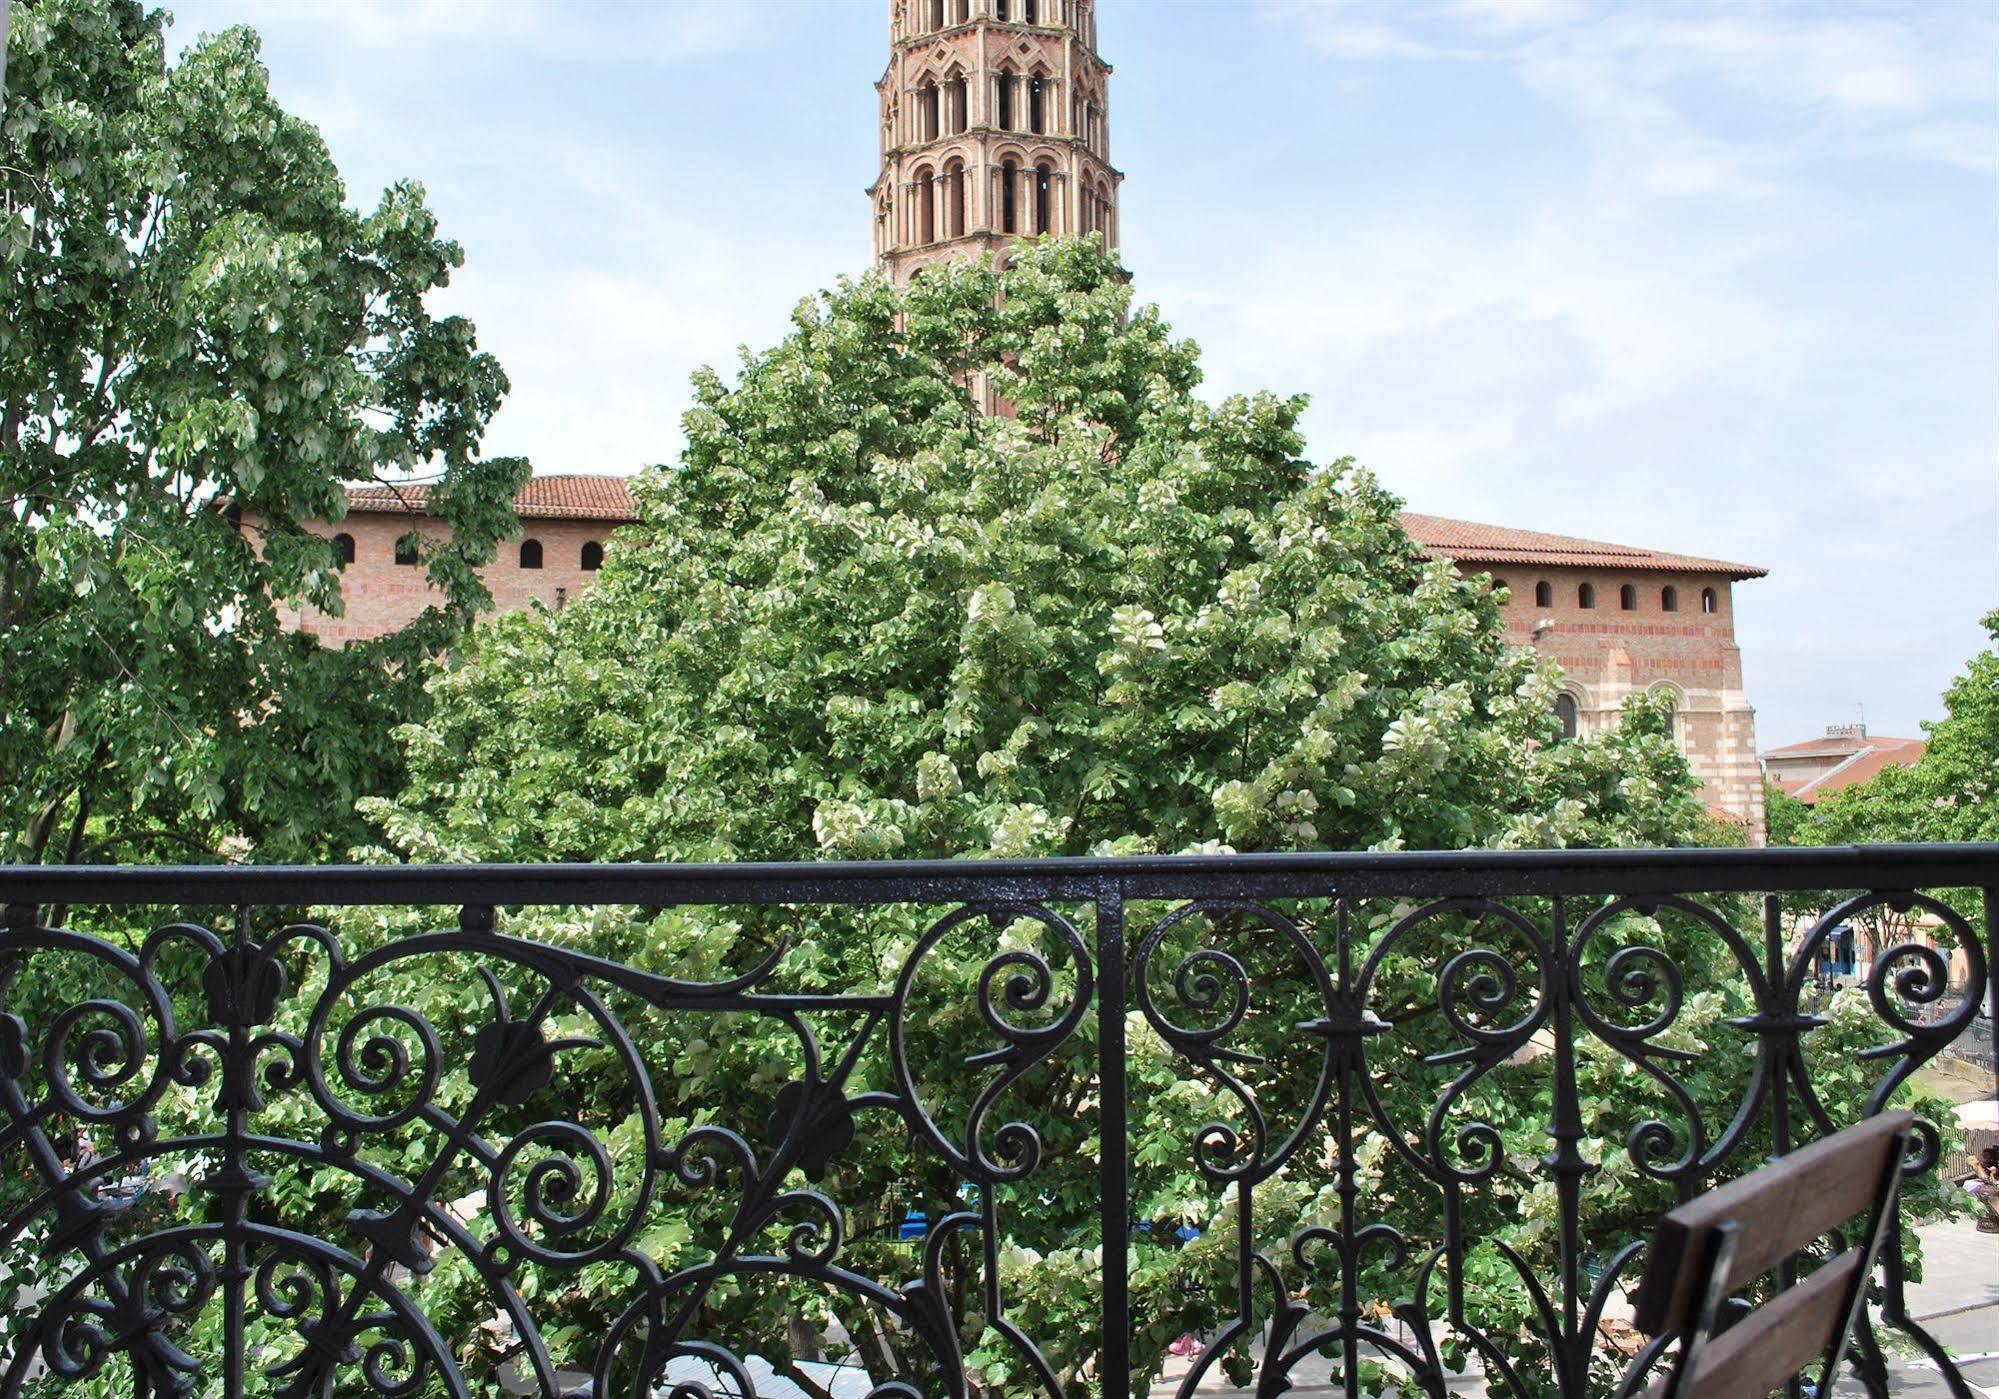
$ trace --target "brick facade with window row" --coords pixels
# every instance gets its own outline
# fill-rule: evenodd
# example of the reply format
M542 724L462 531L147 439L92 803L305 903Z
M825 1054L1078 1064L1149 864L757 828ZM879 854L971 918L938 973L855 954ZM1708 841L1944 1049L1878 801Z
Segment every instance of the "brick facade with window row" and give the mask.
M412 531L433 537L449 536L443 522L426 513L424 485L350 487L347 517L336 523L311 525L314 532L346 543L335 546L347 561L342 574L343 616L333 617L312 609L279 608L283 623L318 636L330 646L371 638L399 629L440 599L419 563L398 561L398 541ZM591 582L615 527L634 518L626 481L610 476L574 475L533 477L515 502L522 528L481 571L497 611L514 611L538 602L553 609L563 605Z
M1709 805L1761 843L1764 828L1762 776L1733 627L1732 583L1762 576L1764 570L1715 560L1411 513L1401 519L1412 538L1432 556L1452 559L1464 573L1489 573L1510 592L1502 611L1509 642L1542 650L1562 668L1564 689L1559 711L1582 734L1616 723L1624 698L1637 689L1668 692L1675 710L1675 736L1703 784ZM589 584L614 528L635 518L627 481L615 476L573 475L533 478L516 502L523 529L482 572L498 610L516 610L535 602L558 608ZM352 539L355 554L343 573L344 617L286 611L285 620L335 645L392 632L437 600L420 567L396 562L396 541L409 530L441 535L443 524L423 511L423 486L352 488L346 520L313 528L326 536ZM523 566L523 549L539 545L540 567Z
M1465 574L1485 573L1507 591L1502 610L1509 642L1533 647L1556 662L1562 672L1563 696L1557 711L1583 735L1616 724L1625 697L1640 690L1669 695L1674 709L1674 734L1715 813L1741 826L1752 843L1762 844L1765 832L1762 772L1755 741L1754 712L1744 693L1741 656L1734 634L1733 583L1765 576L1765 569L1720 560L1406 512L1403 527L1432 556L1452 559Z

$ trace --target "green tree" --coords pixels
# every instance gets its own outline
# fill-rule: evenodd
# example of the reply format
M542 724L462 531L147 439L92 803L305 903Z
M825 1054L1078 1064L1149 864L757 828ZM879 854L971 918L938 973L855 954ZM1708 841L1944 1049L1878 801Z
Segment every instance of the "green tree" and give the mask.
M366 804L403 855L455 859L733 860L1685 842L1707 828L1685 763L1643 698L1605 735L1557 743L1552 673L1534 654L1506 647L1491 584L1425 558L1398 527L1396 501L1350 461L1317 468L1300 458L1299 400L1260 395L1203 403L1194 345L1174 338L1096 246L1069 242L1023 247L1007 271L940 266L903 294L872 275L800 306L785 341L745 360L736 382L700 375L682 459L637 481L638 524L620 536L593 591L563 611L504 615L434 669L432 715L401 730L412 780L401 797ZM1133 1160L1146 1237L1136 1247L1141 1374L1178 1332L1214 1326L1230 1290L1230 1205L1192 1162L1200 1123L1236 1112L1211 1079L1141 1022L1132 1030ZM1011 1092L1046 1143L1043 1169L1009 1196L1002 1264L1017 1318L1075 1381L1094 1355L1096 1087L1089 1035L1081 1031ZM808 994L890 988L930 914L736 909L637 917L518 914L514 930L697 979L741 971L787 940L782 988ZM992 1038L977 1009L981 974L996 949L1037 947L1055 968L1050 1007L1076 986L1073 960L1031 920L980 938L969 924L923 962L908 1002L909 1055L939 1120L961 1121L981 1083L965 1066ZM1253 973L1245 1076L1276 1121L1304 1101L1314 1048L1290 1029L1312 1015L1309 968L1254 920L1224 914L1183 922L1144 969L1162 1002L1174 1000L1173 967L1200 946L1230 946ZM796 1037L783 1025L647 1016L639 1050L674 1086L668 1136L714 1120L758 1137L762 1113L796 1067ZM1453 1071L1425 1057L1458 1045L1435 1012L1448 957L1476 941L1532 966L1516 931L1469 916L1436 919L1381 971L1378 1008L1408 1016L1375 1051L1392 1112L1419 1124ZM1644 1115L1628 1063L1598 1046L1582 1069L1615 1169L1594 1186L1588 1207L1607 1232L1636 1229L1672 1190L1630 1166L1620 1142ZM959 1181L902 1133L878 1122L826 1168L833 1197L951 1210ZM1749 1010L1712 935L1662 919L1606 929L1606 949L1648 934L1683 953L1692 1005L1677 1029L1683 1049L1741 1042L1722 1022ZM1456 1110L1499 1125L1509 1161L1547 1151L1548 1060L1503 1065ZM1554 1198L1531 1174L1507 1173L1473 1195L1468 1235L1508 1237L1551 1270ZM833 1315L824 1296L772 1281L716 1296L703 1326L781 1356L785 1314ZM1284 1230L1337 1216L1324 1162L1310 1152L1266 1188L1258 1236L1281 1255ZM1441 1199L1384 1151L1364 1183L1422 1250L1439 1237ZM1486 1255L1473 1293L1496 1335L1514 1337L1532 1317L1528 1292L1497 1253ZM699 1203L677 1202L647 1238L662 1268L680 1266L720 1239ZM595 1337L622 1284L603 1275L542 1294L575 1310L574 1336ZM1032 1384L1010 1343L973 1325L974 1365L1003 1393ZM470 1034L481 997L442 983L412 993ZM636 1139L619 1097L614 1072L593 1083L612 1139ZM1698 1057L1721 1105L1746 1071L1732 1053ZM858 1060L848 1093L894 1085L877 1042ZM1407 911L1386 903L1354 910L1363 948ZM861 1241L857 1267L907 1268L877 1241ZM1369 1277L1370 1296L1411 1286L1406 1272ZM1291 910L1325 947L1324 908ZM1208 1226L1197 1246L1171 1243L1180 1224ZM1134 937L1164 910L1132 910ZM1304 1281L1321 1307L1335 1281Z
M800 307L792 333L729 382L702 375L682 459L639 482L640 522L619 539L594 590L565 610L501 616L431 666L432 713L403 729L409 786L366 806L399 854L458 859L720 859L1682 842L1705 829L1686 766L1646 700L1599 738L1556 743L1552 677L1531 654L1507 650L1489 584L1423 558L1397 526L1395 503L1363 470L1302 461L1295 399L1199 400L1197 362L1092 245L1023 246L1009 270L939 267L905 295L872 276ZM1095 1390L1100 1088L1083 966L1059 925L1006 913L951 920L943 907L500 910L504 931L702 983L771 963L762 1013L668 1012L604 987L613 1034L584 997L500 956L477 956L404 910L342 911L332 919L360 975L315 1033L332 1094L377 1121L358 1144L368 1166L464 1202L483 1238L501 1201L547 1245L602 1259L574 1269L514 1260L557 1363L586 1366L644 1272L670 1276L735 1251L816 1247L802 1201L730 1242L744 1172L718 1130L762 1152L805 1103L818 1149L782 1182L846 1205L843 1265L894 1287L919 1268L894 1225L991 1202L1008 1319L1042 1344L1069 1393ZM1371 974L1370 1084L1387 1124L1416 1139L1441 1101L1436 1155L1492 1170L1458 1202L1466 1310L1535 1393L1549 1387L1535 1299L1500 1245L1555 1278L1559 1204L1545 1162L1557 1083L1545 1036L1505 1040L1536 999L1550 954L1500 913L1447 905L1423 912L1384 898L1277 905L1312 951L1244 908L1125 910L1136 976L1169 1022L1223 1027L1230 1059L1200 1058L1127 1000L1135 1363L1148 1375L1174 1336L1233 1316L1239 1197L1197 1168L1196 1144L1237 1165L1267 1136L1217 1070L1234 1074L1272 1125L1302 1120L1324 1049L1316 981L1345 925ZM1584 937L1580 994L1597 1016L1682 1057L1638 1063L1588 1032L1577 1048L1583 1238L1607 1253L1674 1197L1673 1156L1728 1129L1751 1075L1748 979L1713 926L1669 905L1613 910ZM692 1330L784 1365L798 1320L842 1326L876 1376L921 1375L922 1348L852 1295L766 1272L707 1291ZM1400 1228L1409 1256L1371 1247L1359 1283L1367 1304L1409 1296L1444 1229L1445 1195L1358 1106L1359 1219ZM1340 1222L1324 1119L1281 1171L1258 1183L1252 1237L1283 1269L1285 1293L1326 1316L1339 1306L1337 1270L1287 1252L1292 1230ZM1038 1168L975 1192L890 1104L911 1093L954 1140L1002 1070L991 1013L1017 1029L1070 1028L997 1094L979 1150L1018 1167L1039 1139ZM264 1151L260 1215L351 1242L355 1210L381 1210L382 1193L336 1165ZM981 1238L947 1238L949 1311L986 1393L1034 1393L1028 1360L984 1311ZM500 1363L472 1255L450 1248L408 1289L477 1383ZM1865 1001L1848 995L1812 1039L1807 1075L1832 1121L1850 1120L1887 1067L1851 1052L1882 1037ZM33 1026L85 998L130 996L114 972L53 956L8 983L8 1009ZM323 1141L327 1112L271 1052L252 1126L267 1140ZM328 961L310 934L284 945L292 992L271 1007L270 1045L303 1035ZM268 1372L300 1354L302 1327L260 1298L243 1343ZM184 1082L160 1104L163 1138L213 1121L214 1085ZM211 976L195 956L162 959L185 1024L206 1014ZM505 1059L518 1071L476 1124L484 1147L445 1127ZM175 1324L174 1342L209 1358L225 1343L219 1304ZM553 1007L543 1029L502 1027L494 1003ZM877 1011L833 1011L819 996L875 994ZM1756 1126L1730 1160L1753 1163L1769 1148ZM41 1286L71 1265L27 1250ZM1486 1072L1448 1103L1469 1051ZM824 1078L806 1089L803 1044L817 1044ZM1087 945L1090 907L1057 906ZM194 1192L179 1209L214 1212L219 1192ZM1753 909L1723 907L1735 930L1757 928ZM1259 1280L1258 1323L1278 1298ZM1592 908L1564 901L1572 932ZM1554 910L1513 901L1546 928ZM904 1052L887 1051L889 1006ZM0 1329L35 1315L8 1304Z
M746 362L738 385L701 374L682 461L636 481L638 516L587 598L560 613L522 612L481 629L475 654L439 667L433 719L405 729L411 784L376 814L401 839L476 858L721 859L1278 849L1675 843L1701 820L1684 762L1646 707L1599 741L1554 743L1551 669L1504 643L1489 582L1425 558L1398 527L1396 501L1349 461L1318 469L1298 458L1300 398L1197 399L1196 349L1131 300L1110 259L1072 242L1028 253L1002 277L970 267L935 270L904 297L873 277L799 308L790 338ZM985 414L974 385L990 385L1009 410Z
M1800 839L1806 824L1810 819L1812 810L1810 805L1791 795L1773 783L1765 782L1765 799L1767 839L1770 845L1778 847L1809 843Z
M389 188L371 213L354 210L319 133L273 101L250 30L201 39L170 65L163 46L166 15L131 0L27 0L12 7L0 171L0 759L0 859L211 858L225 837L242 839L255 859L294 859L339 850L356 838L354 799L393 787L399 767L386 730L421 710L421 660L460 632L486 597L474 568L515 525L510 502L526 463L478 460L479 438L508 385L463 319L433 317L424 302L462 260L411 183ZM301 523L344 515L343 481L396 478L419 466L442 473L431 499L453 536L426 554L441 603L399 636L335 651L278 626L279 602L340 610L340 566L329 545Z

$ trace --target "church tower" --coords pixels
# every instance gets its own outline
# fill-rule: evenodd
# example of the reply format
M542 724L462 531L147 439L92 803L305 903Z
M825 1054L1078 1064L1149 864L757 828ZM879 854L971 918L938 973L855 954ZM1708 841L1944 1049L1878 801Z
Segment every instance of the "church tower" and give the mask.
M889 0L892 56L878 85L882 171L870 189L876 259L898 285L905 285L927 265L946 257L996 251L1018 236L1102 234L1108 248L1118 245L1117 188L1123 176L1108 163L1107 84L1110 67L1096 53L1096 0Z

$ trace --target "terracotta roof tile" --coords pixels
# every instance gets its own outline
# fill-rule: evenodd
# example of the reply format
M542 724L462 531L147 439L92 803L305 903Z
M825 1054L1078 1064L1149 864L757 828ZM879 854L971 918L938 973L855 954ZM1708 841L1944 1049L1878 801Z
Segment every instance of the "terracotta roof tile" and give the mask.
M1791 795L1808 804L1828 794L1862 783L1887 768L1912 766L1922 755L1927 745L1917 740L1877 740L1869 738L1867 746L1827 772L1791 790Z
M1926 740L1867 734L1848 736L1832 735L1810 739L1767 750L1761 755L1766 759L1835 756L1846 756L1870 747L1890 749L1913 747L1919 750L1924 747Z
M1400 522L1407 533L1430 555L1470 563L1594 567L1656 571L1718 574L1734 580L1766 576L1767 570L1754 566L1624 545L1409 512L1402 513Z
M567 518L624 522L636 518L627 478L609 475L571 474L532 477L516 498L515 507L521 518ZM429 489L428 483L413 483L396 485L350 486L347 492L350 513L424 513Z
M1401 515L1402 526L1427 553L1470 563L1510 563L1616 567L1665 571L1719 573L1732 578L1762 577L1767 570L1741 564L1407 512ZM514 503L522 518L572 518L626 522L636 517L628 482L625 477L599 474L563 474L532 477ZM424 512L428 484L349 486L347 493L350 512Z

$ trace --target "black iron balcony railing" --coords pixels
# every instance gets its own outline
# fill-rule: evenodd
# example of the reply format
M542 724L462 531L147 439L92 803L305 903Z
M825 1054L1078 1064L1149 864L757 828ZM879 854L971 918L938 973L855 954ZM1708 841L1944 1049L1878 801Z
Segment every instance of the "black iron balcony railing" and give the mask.
M1184 1392L1237 1384L1271 1397L1310 1375L1347 1393L1443 1393L1478 1375L1492 1394L1600 1395L1658 1358L1619 1318L1655 1212L1913 1091L1912 1076L1991 1012L1999 846L1798 851L1405 854L688 867L10 868L0 872L0 1366L0 1392L327 1394L1125 1394L1165 1373ZM1961 1397L1966 1381L1906 1305L1907 1244L1895 1238L1854 1360L1876 1394L1898 1349L1925 1357ZM1912 1211L1952 1165L1953 1133L1921 1099L1923 1153L1907 1167ZM1858 930L1869 953L1842 980L1826 949Z

